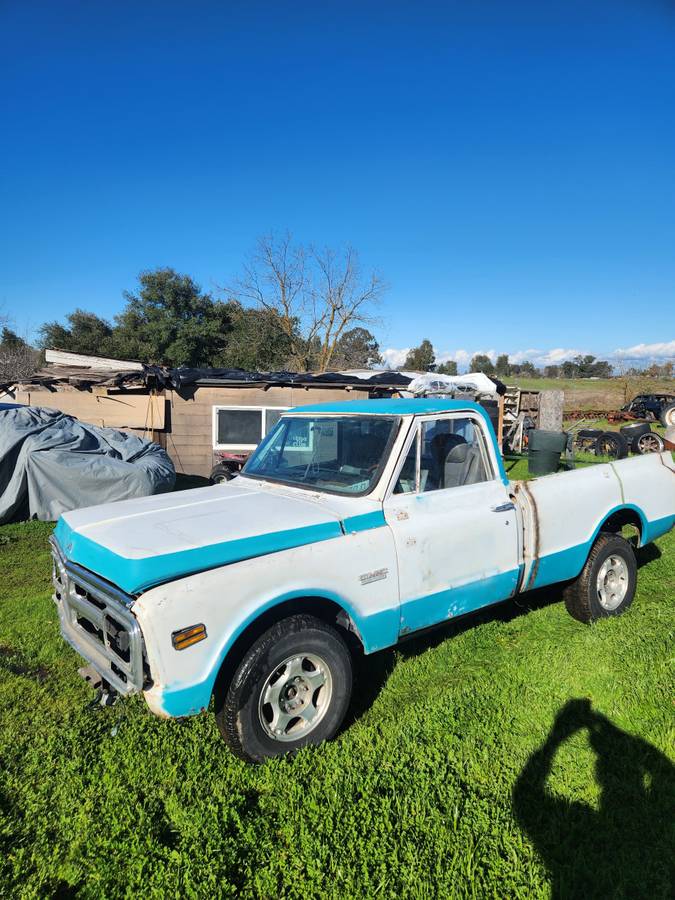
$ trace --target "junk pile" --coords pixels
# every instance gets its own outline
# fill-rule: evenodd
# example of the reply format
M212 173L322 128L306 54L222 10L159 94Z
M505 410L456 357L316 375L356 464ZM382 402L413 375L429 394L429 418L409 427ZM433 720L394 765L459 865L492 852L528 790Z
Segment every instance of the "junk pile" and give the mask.
M486 409L496 435L500 434L500 398L506 394L507 388L501 381L489 377L483 373L470 373L454 376L435 373L426 373L417 376L412 379L405 390L401 391L401 395L406 395L470 400L481 404Z
M85 424L56 410L33 407L0 409L0 523L30 517L45 521L56 520L62 513L76 508L171 491L175 483L175 469L167 453L157 444L117 430Z

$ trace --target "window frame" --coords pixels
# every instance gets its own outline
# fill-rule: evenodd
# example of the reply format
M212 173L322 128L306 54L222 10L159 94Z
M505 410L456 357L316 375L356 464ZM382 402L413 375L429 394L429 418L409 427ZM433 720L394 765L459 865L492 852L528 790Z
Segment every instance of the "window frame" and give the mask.
M287 411L292 407L248 405L217 404L212 406L212 450L254 450L267 434L267 413L269 410L283 412ZM218 443L218 415L219 411L226 411L230 412L239 410L244 411L259 411L261 414L261 434L257 443Z
M381 487L387 466L390 462L395 445L400 436L405 417L394 414L381 415L368 413L364 414L358 413L354 414L348 413L343 414L329 413L311 413L312 417L338 418L343 416L356 417L386 418L392 420L391 432L383 451L381 463L375 473L370 487L360 492L349 492L302 484L296 481L290 481L252 473L246 471L246 465L242 470L239 477L285 486L315 493L327 494L347 499L360 498L369 496ZM311 418L307 413L298 413L296 417L295 413L287 418Z
M482 417L470 410L440 414L431 414L414 417L410 433L405 441L385 494L385 499L390 497L399 498L456 490L460 488L467 488L500 480L497 466L493 457L493 449L489 446L487 441ZM480 434L478 442L487 477L484 481L475 484L438 488L433 491L425 492L420 492L421 470L421 434L424 423L442 420L456 420L459 419L469 419ZM411 447L416 441L415 490L396 494L395 488Z

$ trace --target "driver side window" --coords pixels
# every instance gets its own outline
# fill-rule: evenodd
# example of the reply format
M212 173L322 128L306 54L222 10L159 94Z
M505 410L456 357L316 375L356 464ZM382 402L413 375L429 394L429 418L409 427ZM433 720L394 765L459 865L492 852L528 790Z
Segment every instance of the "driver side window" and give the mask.
M484 482L493 478L480 429L469 417L455 418L440 418L420 423L398 477L394 490L394 494L417 492L422 493Z

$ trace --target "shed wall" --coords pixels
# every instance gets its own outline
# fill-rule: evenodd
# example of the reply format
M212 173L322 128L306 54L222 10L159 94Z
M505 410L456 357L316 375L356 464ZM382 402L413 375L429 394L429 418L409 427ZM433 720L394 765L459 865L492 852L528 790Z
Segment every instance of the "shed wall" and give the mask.
M291 407L315 403L355 400L367 398L369 394L368 388L347 390L340 388L271 387L266 390L260 387L205 387L198 386L188 394L180 395L174 391L166 391L168 398L166 448L174 463L177 472L208 477L215 462L213 447L213 406Z

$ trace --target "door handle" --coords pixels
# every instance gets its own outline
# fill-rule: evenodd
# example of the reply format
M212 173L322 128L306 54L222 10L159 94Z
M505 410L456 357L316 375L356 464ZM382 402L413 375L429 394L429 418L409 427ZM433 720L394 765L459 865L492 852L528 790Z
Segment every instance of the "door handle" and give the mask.
M491 507L491 511L497 513L505 512L510 511L515 509L514 503L509 501L499 505Z

